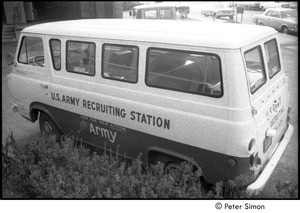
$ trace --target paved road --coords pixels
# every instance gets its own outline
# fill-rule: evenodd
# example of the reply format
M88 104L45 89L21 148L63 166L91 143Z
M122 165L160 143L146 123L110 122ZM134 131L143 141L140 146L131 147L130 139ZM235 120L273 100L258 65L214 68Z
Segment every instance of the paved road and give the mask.
M261 195L262 198L277 198L275 186L278 180L290 180L298 184L298 71L298 37L289 35L281 34L280 32L279 36L283 58L284 67L287 75L289 77L290 99L293 108L292 115L292 119L291 123L295 126L295 132L291 141L285 153L280 161L278 166L275 170L269 182L263 191ZM13 43L4 43L2 47L2 141L4 140L8 132L13 131L18 144L22 146L28 139L40 133L39 132L38 122L32 123L24 119L17 113L12 113L10 109L12 102L12 98L7 87L7 75L10 71L10 69L6 63L5 55L10 52L15 53L16 43L12 42ZM210 19L210 21L214 22L211 17L207 18L200 15L200 10L204 5L197 5L191 8L191 13L188 18L182 21L194 20L193 21L201 20L204 21ZM251 19L252 15L260 11L245 11L243 22L243 24L252 24ZM227 22L230 20L222 19L215 19L216 22ZM124 12L124 18L129 18L128 12Z

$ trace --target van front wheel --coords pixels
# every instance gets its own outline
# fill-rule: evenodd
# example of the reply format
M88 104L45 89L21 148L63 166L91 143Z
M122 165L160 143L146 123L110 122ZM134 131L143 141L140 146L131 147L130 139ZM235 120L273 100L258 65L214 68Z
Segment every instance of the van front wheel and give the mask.
M54 135L56 136L56 140L59 141L62 135L62 133L55 123L54 122L46 113L42 112L40 114L39 120L39 124L40 130L42 134L50 135Z

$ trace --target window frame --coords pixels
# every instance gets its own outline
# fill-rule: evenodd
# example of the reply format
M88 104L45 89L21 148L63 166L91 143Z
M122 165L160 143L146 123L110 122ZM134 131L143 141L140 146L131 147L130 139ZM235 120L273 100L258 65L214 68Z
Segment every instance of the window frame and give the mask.
M248 87L252 95L257 91L264 85L267 83L267 77L266 73L265 62L262 49L264 49L260 46L262 45L258 45L256 46L251 48L245 51L244 52L244 61L246 69L246 73L247 77ZM263 68L262 72L265 78L265 80L260 86L255 88L256 89L252 91L251 89L251 85L250 84L248 72L247 70L246 57L245 58L246 53L250 52L258 48L260 52L260 59L262 63Z
M148 87L161 89L175 92L179 92L196 95L209 97L218 98L222 98L224 94L224 88L223 83L224 83L223 79L222 62L222 61L219 55L214 53L200 52L192 50L184 50L167 48L155 47L150 47L147 49L146 56L146 60L145 79L145 85L149 86ZM221 86L220 84L221 93L218 95L214 95L206 93L200 93L189 91L182 90L176 89L172 89L161 86L153 86L148 84L148 74L150 62L149 61L149 52L154 49L154 50L165 51L176 51L182 53L194 54L201 55L205 55L212 56L216 57L219 62L220 82Z
M70 40L66 40L66 45L65 49L66 53L65 58L65 68L67 72L83 75L89 76L93 76L92 77L96 75L96 51L97 47L95 42L89 41ZM67 68L68 62L67 64L68 56L68 42L82 43L93 44L94 44L95 48L94 49L94 73L92 74L80 72L72 71L68 70Z
M278 40L274 38L268 41L264 42L264 51L267 52L266 48L265 47L266 44L270 42L275 41L276 48L277 52L278 60L280 68L278 71L271 76L268 68L268 73L269 79L271 79L275 76L282 70L282 66L280 58L278 45L277 41ZM268 63L267 60L266 63Z
M140 50L138 46L134 45L121 44L111 43L103 43L102 45L101 68L101 74L102 78L110 80L123 82L132 84L136 84L138 83L139 75L139 60ZM131 81L121 79L106 77L108 76L104 76L104 67L105 45L112 46L125 47L129 47L136 48L137 50L137 56L136 73L136 81L133 82Z
M57 71L61 71L62 65L62 53L61 55L62 51L62 45L61 45L62 43L60 39L54 38L52 38L49 40L50 52L52 63L53 68ZM55 62L54 59L52 46L51 43L53 41L59 41L60 45L60 66L58 70L55 66Z

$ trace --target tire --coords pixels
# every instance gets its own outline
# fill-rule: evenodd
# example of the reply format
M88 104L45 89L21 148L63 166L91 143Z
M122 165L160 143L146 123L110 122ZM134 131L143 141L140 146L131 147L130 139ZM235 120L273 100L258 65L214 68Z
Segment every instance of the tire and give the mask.
M289 32L289 31L288 27L284 26L281 28L281 32L285 34L288 34Z
M54 135L56 137L56 141L60 141L62 134L62 133L58 127L50 117L50 116L43 112L41 112L39 118L39 125L41 133L47 135Z

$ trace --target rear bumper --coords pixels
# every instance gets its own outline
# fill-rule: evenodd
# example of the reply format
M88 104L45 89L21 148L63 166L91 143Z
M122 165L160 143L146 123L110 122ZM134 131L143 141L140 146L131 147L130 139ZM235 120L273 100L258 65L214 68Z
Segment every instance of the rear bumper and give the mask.
M282 140L280 141L278 146L275 152L266 166L255 182L254 182L247 187L247 190L250 195L256 195L263 189L273 172L278 163L286 148L292 136L294 131L294 127L288 123L288 127Z

